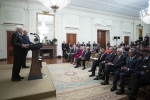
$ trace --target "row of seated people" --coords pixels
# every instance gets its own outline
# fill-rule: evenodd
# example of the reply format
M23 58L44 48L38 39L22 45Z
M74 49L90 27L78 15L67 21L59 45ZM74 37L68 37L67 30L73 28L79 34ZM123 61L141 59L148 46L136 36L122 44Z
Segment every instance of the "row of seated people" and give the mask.
M90 48L87 46L88 47L80 46L80 48L76 47L73 49L74 48L70 49L70 52L66 52L65 57L65 58L71 62L71 64L75 65L77 62L77 66L82 64L79 63L81 62L79 61L82 61L83 67L82 71L83 70L85 69L85 61L89 61L90 59L91 51L90 53Z
M126 78L130 78L129 87L128 85L129 90L128 95L129 93L129 100L136 100L137 95L139 88L143 86L150 85L150 58L149 51L145 49L140 57L137 56L135 48L130 48L127 55L123 53L123 49L122 48L118 48L116 51L116 48L112 47L110 47L109 50L110 51L109 54L106 54L104 48L101 48L101 52L98 58L98 59L93 60L91 69L88 71L93 73L92 74L88 76L91 77L95 76L96 65L97 66L99 67L98 74L94 80L100 80L98 79L105 80L100 84L103 85L108 85L109 83L109 78L110 72L113 72L114 74L113 85L110 91L116 91L116 94L120 95L125 93L125 89L124 89L126 81ZM120 88L121 89L117 90L117 83L119 79L120 81Z
M81 46L86 47L87 46L91 49L92 49L91 46L90 42L89 40L87 44L84 43L84 41L81 45L79 42L77 44L73 43L75 44L68 43L70 44L66 44L65 41L62 43L62 46L63 56L65 56L65 53L70 51L71 48L75 48L76 47L80 48ZM100 47L99 43L95 43L95 40L93 44L92 45L94 50L95 46L96 48L100 48Z

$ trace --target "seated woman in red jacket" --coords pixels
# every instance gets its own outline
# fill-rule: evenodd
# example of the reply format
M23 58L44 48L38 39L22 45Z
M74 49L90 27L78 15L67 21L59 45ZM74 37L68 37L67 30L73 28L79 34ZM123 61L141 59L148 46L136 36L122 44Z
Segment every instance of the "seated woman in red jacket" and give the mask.
M81 46L78 53L74 55L74 59L72 64L75 65L76 59L79 58L82 53L83 47Z

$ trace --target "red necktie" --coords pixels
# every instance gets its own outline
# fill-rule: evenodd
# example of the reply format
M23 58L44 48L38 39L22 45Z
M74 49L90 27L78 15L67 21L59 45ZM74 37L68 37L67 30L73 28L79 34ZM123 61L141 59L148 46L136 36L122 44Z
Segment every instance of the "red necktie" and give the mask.
M85 56L87 52L87 50L84 55L84 58Z

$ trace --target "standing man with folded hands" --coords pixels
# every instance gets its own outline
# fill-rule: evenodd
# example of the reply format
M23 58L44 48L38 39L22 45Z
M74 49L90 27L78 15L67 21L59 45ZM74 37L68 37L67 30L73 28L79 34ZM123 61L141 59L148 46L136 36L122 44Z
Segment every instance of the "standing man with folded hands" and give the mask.
M25 49L29 48L28 47L28 46L26 43L25 45L22 37L23 33L22 35L22 26L18 25L16 27L16 32L12 34L11 39L11 43L13 47L13 53L14 59L12 71L12 75L11 80L14 81L22 81L20 80L24 78L25 77L21 77L19 73L20 73L21 65L22 67L23 56L25 52Z

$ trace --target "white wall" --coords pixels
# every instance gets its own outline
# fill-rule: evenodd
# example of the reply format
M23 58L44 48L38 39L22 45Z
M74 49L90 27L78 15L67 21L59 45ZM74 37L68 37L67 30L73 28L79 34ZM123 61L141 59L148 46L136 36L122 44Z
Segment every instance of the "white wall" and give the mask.
M108 30L107 33L111 34L107 37L107 41L111 41L111 45L116 45L116 41L112 38L115 36L120 36L121 38L122 39L118 40L118 45L122 41L124 41L124 36L130 36L130 41L135 41L137 36L136 31L136 25L142 24L143 28L143 33L144 37L147 33L150 33L150 26L145 24L138 19L133 19L135 18L125 16L112 14L108 13L104 13L87 9L78 8L74 7L67 7L54 13L53 11L48 9L42 5L38 3L30 2L20 2L22 1L14 2L0 1L0 53L0 59L7 58L7 52L6 31L9 30L14 30L17 23L18 24L22 24L24 25L24 29L26 29L31 33L36 33L36 14L38 13L42 13L42 11L50 11L50 15L51 14L55 15L55 36L58 40L57 45L58 43L57 50L57 55L62 55L61 46L62 41L66 41L66 33L73 33L77 35L77 39L76 41L88 43L86 42L91 41L92 44L94 42L92 41L97 41L97 30ZM33 36L29 35L31 41L33 41ZM31 52L29 52L27 57L31 57ZM9 25L3 24L5 23L15 23ZM55 37L50 37L53 38Z

